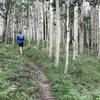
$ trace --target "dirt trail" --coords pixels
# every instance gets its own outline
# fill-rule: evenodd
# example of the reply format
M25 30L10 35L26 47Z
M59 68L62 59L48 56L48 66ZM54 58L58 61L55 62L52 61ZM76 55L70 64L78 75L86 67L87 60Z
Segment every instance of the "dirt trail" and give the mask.
M48 81L47 76L40 70L39 66L35 65L35 64L29 56L29 61L30 65L34 67L35 69L36 75L37 73L37 78L39 81L43 92L42 97L42 99L40 100L54 100L50 87Z

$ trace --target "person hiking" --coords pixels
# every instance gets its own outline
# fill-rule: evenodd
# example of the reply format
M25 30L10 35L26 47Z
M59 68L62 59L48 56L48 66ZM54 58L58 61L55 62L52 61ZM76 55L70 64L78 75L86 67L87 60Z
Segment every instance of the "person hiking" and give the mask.
M17 36L17 43L18 43L21 55L23 54L23 49L22 51L24 44L25 38L24 34L20 31L18 35Z

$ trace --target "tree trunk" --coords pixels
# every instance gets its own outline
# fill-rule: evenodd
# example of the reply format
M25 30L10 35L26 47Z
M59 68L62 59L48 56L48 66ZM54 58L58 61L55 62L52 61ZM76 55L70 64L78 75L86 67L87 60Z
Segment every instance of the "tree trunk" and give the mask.
M69 48L70 38L70 34L69 21L69 0L68 0L67 7L67 35L66 48L66 60L64 73L66 74L68 70L68 66L69 54Z
M53 0L50 0L50 15L49 24L50 22L49 28L50 26L49 33L49 56L51 59L52 55L53 43L53 11L52 4Z
M80 46L78 47L80 47L79 51L81 52L79 53L83 53L84 47L84 23L83 19L84 15L84 9L82 4L81 9L80 19L79 22L80 20L79 32L80 36L79 34L79 42Z
M98 41L99 39L98 44L98 49L99 47L98 56L100 59L100 4L99 6L99 11L98 9L99 17L99 24L98 29L99 27L98 36Z
M94 47L94 39L95 29L94 24L95 24L94 20L94 16L95 8L93 6L91 9L91 48L93 51Z
M66 5L64 3L63 5L63 17L62 30L62 34L63 32L62 37L62 42L63 48L65 45L65 32L66 28L65 27L66 23L65 16Z
M60 9L59 4L59 0L56 0L56 46L55 59L55 66L58 66L59 65L60 51L60 47L61 35L60 22L60 16L59 11Z
M5 34L4 32L5 36L5 46L7 43L8 33L8 29L10 16L11 4L11 2L9 8L7 15L7 22L6 25L7 23L5 30Z
M12 43L14 46L15 42L15 3L14 3L13 16L13 39Z
M77 3L74 9L74 35L73 48L73 60L76 60L76 58L78 55L78 6Z

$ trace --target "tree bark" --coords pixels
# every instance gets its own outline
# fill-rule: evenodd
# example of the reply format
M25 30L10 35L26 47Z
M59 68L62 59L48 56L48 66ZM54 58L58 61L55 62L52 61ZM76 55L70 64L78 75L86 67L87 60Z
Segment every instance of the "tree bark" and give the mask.
M78 5L76 3L76 6L74 8L74 34L73 47L73 60L76 60L76 58L78 55Z
M51 59L52 55L53 43L53 11L52 4L53 0L50 0L50 13L49 24L50 22L49 28L50 26L49 33L49 56Z
M69 56L69 49L70 37L70 33L69 20L69 0L68 0L67 7L67 35L66 48L66 57L65 68L64 73L66 74L68 70L68 66Z
M61 29L60 24L60 16L59 11L60 9L59 4L59 0L56 0L56 46L55 59L55 66L58 66L59 64L60 53L60 49L61 35L61 30L60 27Z
M99 51L98 52L98 56L100 59L100 4L98 8L99 8L98 12L99 14L99 23L98 30L99 28L98 34L98 38L99 42L98 40L98 45Z

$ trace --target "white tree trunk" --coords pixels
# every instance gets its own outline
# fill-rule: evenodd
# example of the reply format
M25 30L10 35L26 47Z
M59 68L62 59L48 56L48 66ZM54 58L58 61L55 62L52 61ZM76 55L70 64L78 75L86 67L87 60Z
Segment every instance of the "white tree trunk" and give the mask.
M93 6L91 9L91 49L95 48L94 47L94 41L95 29L94 24L95 24L94 20L94 16L95 8Z
M5 40L5 46L7 43L8 33L8 29L10 17L11 5L11 4L10 2L9 9L7 17L7 23L6 27Z
M97 4L96 9L97 7L97 12L96 17L97 15L96 19L97 27L97 40L96 38L97 44L97 53L99 50L99 6Z
M48 26L50 27L49 32L50 32L49 35L49 57L51 58L52 57L52 53L53 43L53 9L51 3L52 5L53 0L50 0L50 17L49 21L50 25Z
M58 66L59 65L60 51L60 47L61 35L61 31L60 27L61 29L60 24L60 14L58 13L60 9L59 6L59 0L56 0L56 16L57 14L56 19L56 28L57 26L56 31L56 45L55 58L55 66Z
M36 32L37 36L37 46L39 46L40 42L40 33L39 28L40 30L39 23L39 10L38 8L37 17L37 34Z
M83 53L84 47L84 23L83 19L84 15L84 9L82 4L81 8L80 21L80 25L82 26L79 26L79 34L80 34L79 38L80 50L79 48L80 53Z
M66 74L68 70L68 66L69 56L69 44L70 38L70 34L69 21L69 2L68 0L67 9L67 36L66 49L66 57L65 68L64 73Z
M98 25L99 29L98 34L98 41L99 39L98 44L98 49L99 47L98 55L99 59L100 57L100 4L99 7L99 11L98 9L99 17L99 27Z
M64 48L65 45L65 26L66 22L65 17L66 6L67 5L63 4L63 14L64 16L62 26L62 34L63 32L62 37L62 44Z
M43 0L42 7L42 24L43 22L42 29L42 47L44 47L44 32L45 34L44 29L44 16L45 18L44 13L44 0Z
M14 3L13 16L13 39L12 43L14 46L15 40L15 3Z
M73 60L76 60L76 58L78 55L78 6L77 3L74 9L74 35L73 48Z
M46 46L47 53L49 50L49 39L50 27L50 20L47 20L47 24L48 22L47 27L48 32L46 40L47 41Z
M29 4L29 11L28 22L29 26L28 24L28 45L30 48L30 40L31 38L30 37L32 32L31 31L31 15L30 17L31 11L31 6ZM29 0L29 2L30 2L30 1Z
M98 36L98 30L99 22L98 24L99 20L99 17L98 8L99 10L98 6L97 4L96 9L96 42L97 46L96 49L98 53L98 41L99 43Z

